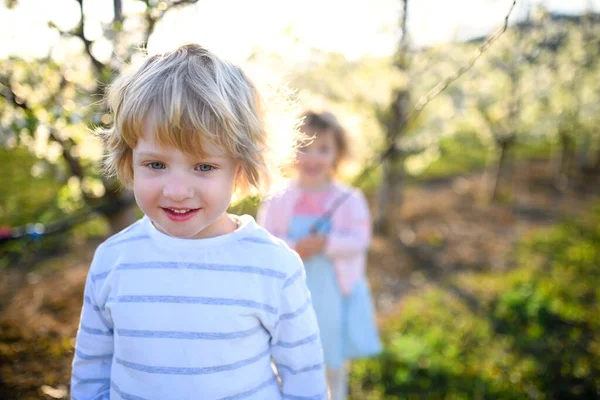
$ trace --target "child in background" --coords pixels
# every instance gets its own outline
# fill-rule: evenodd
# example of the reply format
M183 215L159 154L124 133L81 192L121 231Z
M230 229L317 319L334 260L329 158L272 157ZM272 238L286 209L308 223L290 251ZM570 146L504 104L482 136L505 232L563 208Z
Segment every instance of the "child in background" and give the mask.
M114 126L103 133L108 146L107 169L117 175L123 184L133 188L137 204L146 216L104 242L97 248L87 279L73 365L71 387L72 399L246 399L279 400L283 398L327 399L323 357L316 318L310 300L301 259L282 242L257 225L252 217L227 214L234 191L263 190L276 170L270 161L287 150L292 157L294 149L273 148L272 132L266 129L258 91L239 68L226 62L197 45L186 45L172 52L150 57L136 70L117 79L106 96L114 115ZM271 358L276 366L279 378L271 368ZM290 128L290 136L299 133Z
M332 400L346 400L348 388L348 364L346 360L374 355L382 350L375 322L371 296L365 272L367 250L371 239L371 218L365 198L358 189L345 186L334 179L337 168L348 152L346 133L333 114L326 112L320 113L306 112L301 130L315 139L298 152L296 167L297 177L285 191L264 201L259 211L258 222L273 234L285 240L303 259L306 271L307 282L317 316L324 352L328 383ZM321 220L336 203L338 204L331 217Z

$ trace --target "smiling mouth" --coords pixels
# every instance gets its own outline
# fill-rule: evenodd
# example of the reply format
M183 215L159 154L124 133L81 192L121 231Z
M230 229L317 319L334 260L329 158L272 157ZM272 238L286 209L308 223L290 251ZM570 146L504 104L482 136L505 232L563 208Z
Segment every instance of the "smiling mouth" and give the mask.
M190 209L192 208L186 209L180 209L168 208L164 208L164 209L174 213L177 214L185 214L191 211L197 210L195 209Z
M322 171L322 169L318 167L307 167L303 169L304 173L311 175L316 175L321 173Z
M189 219L195 215L199 210L199 208L173 208L161 207L166 214L168 218L174 221L184 221Z

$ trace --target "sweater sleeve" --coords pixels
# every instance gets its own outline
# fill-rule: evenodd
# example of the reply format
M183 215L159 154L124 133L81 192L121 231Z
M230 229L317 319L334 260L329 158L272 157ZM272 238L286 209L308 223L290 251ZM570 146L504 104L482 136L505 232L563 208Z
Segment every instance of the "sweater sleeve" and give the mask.
M304 268L298 255L290 252L290 259L293 273L289 275L285 281L281 290L278 318L270 330L272 337L272 356L282 383L283 398L301 399L327 400L327 395L323 359L323 355L317 321L305 280Z
M371 240L372 230L372 222L368 206L364 195L359 190L355 190L347 201L339 211L348 220L344 223L345 228L341 229L334 226L332 231L328 234L324 252L328 256L334 258L352 256L358 253L365 252L368 248Z
M96 271L98 255L97 251L86 281L84 292L84 299L76 342L75 354L72 366L71 387L71 399L81 400L88 399L109 399L110 393L110 387L111 367L113 355L113 326L110 316L102 306L98 304L92 270Z

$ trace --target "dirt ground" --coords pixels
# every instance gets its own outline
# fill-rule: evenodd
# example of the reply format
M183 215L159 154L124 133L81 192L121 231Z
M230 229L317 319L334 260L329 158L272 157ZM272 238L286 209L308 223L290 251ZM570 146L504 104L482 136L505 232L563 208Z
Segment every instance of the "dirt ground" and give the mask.
M389 237L375 236L369 256L369 275L379 317L383 318L401 306L403 296L431 280L442 279L462 271L484 270L501 271L511 268L515 242L533 230L550 225L566 217L580 215L592 204L600 201L600 191L568 189L559 193L549 182L543 165L531 165L515 181L514 193L519 194L503 204L490 204L487 200L486 177L482 174L411 186L406 190L403 204L390 219L396 223ZM0 274L0 399L67 399L70 367L86 275L96 243L89 243L64 255L47 260L33 272L25 273L19 268L9 268Z

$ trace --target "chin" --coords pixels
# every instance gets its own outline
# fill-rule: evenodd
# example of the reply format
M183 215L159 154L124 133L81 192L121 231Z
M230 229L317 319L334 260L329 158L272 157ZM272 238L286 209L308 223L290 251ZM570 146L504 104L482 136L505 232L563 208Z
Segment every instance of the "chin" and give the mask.
M193 238L199 234L204 229L169 229L168 227L160 226L161 230L166 234L172 237L174 237L184 239L188 239Z
M312 186L319 186L327 182L327 179L323 177L311 177L310 179L306 179L306 182Z

